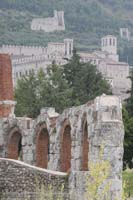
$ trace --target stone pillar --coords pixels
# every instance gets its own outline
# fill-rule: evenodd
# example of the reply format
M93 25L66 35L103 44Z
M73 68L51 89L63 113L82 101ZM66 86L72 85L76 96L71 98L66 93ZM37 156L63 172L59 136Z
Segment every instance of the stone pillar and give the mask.
M117 199L122 200L122 180L123 160L122 162L124 149L123 150L124 132L124 127L122 119L122 107L121 103L120 98L119 98L115 96L108 96L103 94L102 96L98 97L95 99L94 108L94 112L96 112L96 119L94 125L94 129L91 135L91 144L89 161L90 163L94 161L99 162L100 156L99 158L100 152L100 147L103 146L102 159L108 162L110 166L109 173L110 174L108 178L107 182L109 181L111 184L109 188L109 196L111 200L115 200Z
M93 174L91 177L91 170L90 166L94 164L98 166L98 164L103 162L103 165L107 164L110 168L107 168L109 174L108 177L103 180L103 183L99 185L98 191L100 195L100 193L104 192L105 187L103 186L110 184L108 191L107 190L108 199L113 200L117 199L122 200L122 178L123 160L122 162L123 154L124 128L122 120L122 107L121 102L119 98L115 96L108 96L103 94L102 96L98 97L94 100L94 104L93 104L80 108L86 112L86 116L88 127L87 129L88 133L89 144L88 161L88 171L81 171L73 165L80 159L77 157L78 153L78 148L79 144L75 141L75 147L73 143L74 151L72 148L72 152L77 152L72 154L73 160L69 178L69 182L70 200L87 200L86 193L88 189L88 183L87 178L91 182L93 179L93 175L95 179L96 178ZM71 120L70 120L71 125L71 127L75 126L76 129L73 135L77 132L78 134L78 138L83 135L81 127L79 122L77 119L73 125L71 122L75 120ZM81 115L80 115L80 120L85 118ZM72 119L74 119L75 116L72 116ZM84 154L85 158L87 156Z
M14 113L14 107L16 103L17 102L13 101L13 90L12 73L12 69L11 60L9 56L10 55L4 54L0 54L0 117L8 117L9 115Z

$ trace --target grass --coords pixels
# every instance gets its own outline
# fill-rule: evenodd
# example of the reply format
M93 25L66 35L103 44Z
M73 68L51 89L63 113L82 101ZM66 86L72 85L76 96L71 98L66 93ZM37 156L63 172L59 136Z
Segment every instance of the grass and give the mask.
M131 197L133 197L133 169L130 170L128 169L124 171L123 174L123 180L125 181L126 185L126 189L127 191L125 192L130 193Z

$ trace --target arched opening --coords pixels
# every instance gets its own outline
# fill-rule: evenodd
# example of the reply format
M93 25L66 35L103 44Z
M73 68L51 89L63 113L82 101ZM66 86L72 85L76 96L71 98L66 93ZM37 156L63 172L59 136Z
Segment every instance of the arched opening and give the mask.
M71 167L71 128L69 124L66 125L65 124L63 130L62 128L61 145L61 171L63 172L67 172Z
M15 131L13 132L12 132L9 140L8 147L8 158L17 160L19 160L17 159L22 160L22 137L19 131Z
M82 146L83 144L82 149L82 169L83 171L87 171L88 169L88 158L89 148L88 133L87 123L86 121L83 127L83 139Z
M47 128L42 128L40 132L38 133L37 138L36 154L36 165L39 167L43 168L47 168L49 155L49 136Z

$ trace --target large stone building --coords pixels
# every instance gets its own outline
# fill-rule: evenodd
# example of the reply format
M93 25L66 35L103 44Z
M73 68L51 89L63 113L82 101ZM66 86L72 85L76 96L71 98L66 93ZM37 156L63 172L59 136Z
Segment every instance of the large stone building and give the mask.
M54 13L54 17L44 18L36 18L32 20L31 26L31 30L40 31L38 30L43 30L45 32L63 31L65 30L64 14L64 11L56 11L55 9Z
M3 45L0 49L0 53L5 53L9 54L12 58L13 71L13 85L15 86L18 79L19 79L24 75L28 76L31 71L32 71L36 74L41 68L45 71L43 72L47 72L47 67L52 64L53 60L54 61L59 65L62 65L67 63L66 59L70 59L72 57L73 53L73 39L64 39L64 42L62 43L50 42L47 47L35 46L19 46Z
M11 199L25 198L30 197L32 200L37 199L37 190L36 192L37 179L40 188L43 185L52 186L58 193L62 183L64 185L64 200L85 200L86 188L86 178L89 177L89 166L94 162L102 162L103 159L110 163L110 169L108 178L104 184L110 182L108 197L112 200L115 200L117 196L121 200L122 200L121 194L122 192L122 165L123 149L124 129L122 119L122 108L120 99L115 96L109 96L103 95L98 97L92 101L80 106L67 109L61 114L56 113L53 108L43 108L39 116L35 119L23 117L15 117L13 110L15 103L13 100L13 90L11 74L11 63L8 55L0 55L0 122L0 194L0 198ZM103 157L99 157L101 146L103 146ZM18 159L23 162L14 161ZM102 186L98 189L102 190Z
M36 74L41 67L47 74L47 67L52 64L53 61L60 65L66 64L68 60L72 57L73 53L73 39L64 39L64 43L58 43L50 42L47 47L21 46L17 46L3 45L0 49L0 53L7 53L12 56L13 72L13 81L14 87L18 79L20 79L24 75L29 75L32 70ZM120 96L123 100L128 97L127 90L129 90L131 86L130 78L128 80L129 74L129 64L119 61L119 56L117 53L117 37L110 35L101 38L101 51L95 51L91 53L83 52L78 52L81 58L81 62L90 62L95 65L96 65L98 70L102 73L103 77L108 81L111 86L113 94Z
M101 39L101 51L96 51L92 53L89 53L79 52L79 54L81 57L81 61L84 62L90 62L95 65L96 65L98 70L102 73L103 77L108 81L111 86L113 94L120 96L122 99L123 100L127 98L128 96L127 91L130 89L131 85L130 79L128 78L129 76L130 67L129 67L128 63L120 62L119 60L119 56L117 53L117 39L116 37L111 35L107 35Z

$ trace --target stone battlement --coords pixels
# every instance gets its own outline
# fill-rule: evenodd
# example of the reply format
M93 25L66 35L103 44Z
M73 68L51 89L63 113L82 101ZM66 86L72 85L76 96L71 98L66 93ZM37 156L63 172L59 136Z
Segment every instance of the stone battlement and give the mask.
M50 56L54 54L60 56L62 58L63 56L70 57L72 56L73 52L73 39L64 39L64 42L61 43L57 42L49 42L47 47L39 46L27 46L3 45L2 46L0 49L0 53L4 53L8 54L13 57L19 57L36 56L40 56L45 55Z
M0 47L0 52L3 53L7 53L12 56L14 55L15 56L25 56L36 55L40 55L45 54L47 49L45 47L39 46L22 46L18 45L20 46L14 45L2 45L2 47Z
M12 60L12 64L13 66L18 65L32 63L37 63L42 62L46 63L44 62L48 63L46 62L51 62L55 59L59 61L62 60L59 56L49 55L39 55L37 56L22 57L17 58L13 58Z

